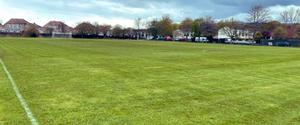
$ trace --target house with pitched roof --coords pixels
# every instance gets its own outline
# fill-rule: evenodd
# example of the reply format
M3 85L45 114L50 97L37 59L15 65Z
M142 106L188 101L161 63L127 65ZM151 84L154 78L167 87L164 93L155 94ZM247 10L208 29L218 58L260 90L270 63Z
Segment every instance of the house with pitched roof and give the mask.
M43 28L49 28L53 30L53 32L63 33L67 33L72 32L73 28L65 24L64 22L60 21L52 21L48 22L46 25L45 24Z
M43 33L47 33L52 34L52 37L72 37L72 34L73 28L65 24L64 22L60 21L51 21L49 22L43 26Z
M8 22L7 21L4 25L5 32L10 33L20 33L24 31L25 29L30 23L24 19L12 18L14 19L10 19Z
M239 39L253 39L253 35L254 33L248 30L240 29L230 29L229 27L225 27L223 28L218 30L218 33L217 38L220 39L225 39L227 41L232 41L232 40L231 36L228 35L236 35L233 37L237 37Z

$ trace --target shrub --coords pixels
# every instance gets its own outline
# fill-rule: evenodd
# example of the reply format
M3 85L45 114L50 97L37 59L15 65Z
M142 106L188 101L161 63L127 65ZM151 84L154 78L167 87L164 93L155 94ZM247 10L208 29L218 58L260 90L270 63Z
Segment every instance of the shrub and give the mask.
M39 32L34 26L30 26L28 27L23 31L22 36L25 37L38 37L39 36Z

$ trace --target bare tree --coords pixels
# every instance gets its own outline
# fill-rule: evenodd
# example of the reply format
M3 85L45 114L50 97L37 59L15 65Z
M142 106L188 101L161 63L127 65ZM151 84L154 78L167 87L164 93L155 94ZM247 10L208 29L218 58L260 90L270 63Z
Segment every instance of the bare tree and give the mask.
M214 38L213 37L217 35L218 31L218 29L217 25L212 17L207 17L203 18L203 21L199 28L200 31L203 36L208 37L206 38L210 41L208 42L213 42Z
M102 34L103 32L104 37L107 37L109 31L111 30L112 26L111 25L103 24L101 25L99 25L99 30Z
M189 18L187 18L181 22L179 26L179 28L183 33L184 31L184 35L186 36L186 39L189 35L190 34L192 33L193 25L194 22L193 19Z
M38 37L39 36L39 32L37 28L33 25L28 25L30 26L26 27L22 34L22 36L27 37Z
M113 37L118 38L123 38L124 34L123 29L121 25L118 24L114 26L112 30L112 33Z
M254 6L249 10L248 15L249 15L248 20L250 23L254 23L255 24L259 23L263 23L267 22L270 18L270 13L268 9L263 7L264 6L259 5L255 5L257 6Z
M292 8L289 9L284 11L280 13L281 19L282 22L286 24L296 24L300 22L300 9Z
M135 21L136 29L137 27L136 38L139 39L140 37L140 31L139 31L142 24L142 19L141 18L137 18Z
M253 34L253 38L257 38L256 39L256 41L260 41L261 40L257 40L258 38L262 38L260 37L256 37L259 36L261 33L261 25L267 22L268 22L271 17L270 18L270 13L269 9L266 8L260 5L256 5L252 7L251 8L248 13L248 20L250 24L248 26L251 32L252 30Z
M150 21L147 23L147 29L149 33L152 33L150 34L156 38L158 37L159 33L159 20L158 19L154 19Z
M239 29L241 31L239 23L240 25L240 23L232 18L231 19L222 21L221 20L218 24L219 29L220 29L224 32L226 36L230 37L232 39L238 39L239 37L239 31L238 33Z
M137 29L141 29L140 28L142 24L142 19L141 18L137 18L135 21L135 25Z
M93 24L95 28L96 35L98 36L100 32L100 25L96 22L93 23Z

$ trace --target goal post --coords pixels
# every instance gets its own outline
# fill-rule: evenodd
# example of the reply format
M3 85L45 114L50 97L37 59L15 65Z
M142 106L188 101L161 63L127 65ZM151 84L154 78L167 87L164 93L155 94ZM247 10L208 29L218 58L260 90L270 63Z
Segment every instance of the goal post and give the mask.
M71 32L65 33L57 32L53 32L52 34L52 38L72 38L72 33Z

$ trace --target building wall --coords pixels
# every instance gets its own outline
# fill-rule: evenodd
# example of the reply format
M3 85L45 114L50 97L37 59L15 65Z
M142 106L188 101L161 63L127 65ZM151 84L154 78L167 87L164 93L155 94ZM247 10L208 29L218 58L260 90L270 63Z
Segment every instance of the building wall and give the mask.
M253 37L253 33L249 32L251 31L243 30L237 30L238 37L241 39L252 39ZM218 32L218 39L232 39L228 36L227 35L224 30L225 29L220 29Z
M11 33L21 33L23 30L24 32L24 30L26 26L25 24L6 24L5 27L5 31Z
M220 29L218 32L218 39L232 39L228 36L227 36L223 29Z
M173 38L176 39L181 39L185 38L185 34L180 30L177 30L173 32Z
M1 26L0 28L0 32L5 32L5 28Z
M50 28L53 29L53 32L61 32L61 29L57 27L59 26L46 26L46 28Z

